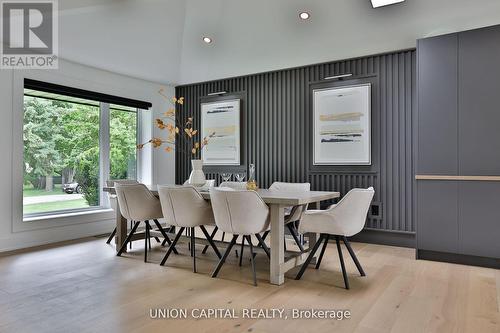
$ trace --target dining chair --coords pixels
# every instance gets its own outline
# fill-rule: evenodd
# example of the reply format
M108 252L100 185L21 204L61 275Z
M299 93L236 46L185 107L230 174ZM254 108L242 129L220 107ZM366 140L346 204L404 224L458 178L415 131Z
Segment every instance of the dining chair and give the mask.
M303 213L307 209L307 205L297 205L299 206L287 207L285 209L285 224L301 252L305 251L304 250L302 243L303 242L299 239L299 235L297 231L297 224L299 223ZM295 183L277 182L273 182L269 189L270 191L293 192L310 192L310 183ZM262 237L264 241L270 231L266 231Z
M137 230L142 221L145 225L145 238L144 261L147 262L148 242L151 249L150 230L152 229L149 220L153 221L169 245L171 244L171 241L159 222L158 219L163 218L160 201L149 190L144 184L125 184L115 183L115 188L120 211L123 217L129 220L133 221L133 226L119 250L116 256L121 256ZM174 253L178 253L176 249Z
M225 190L223 186L222 188L210 188L210 194L215 221L218 228L224 232L231 233L233 236L225 252L213 272L211 277L216 277L222 267L237 239L241 235L243 239L242 243L247 242L251 251L250 259L252 267L254 285L257 285L254 254L251 236L254 235L262 246L263 241L259 234L269 228L269 209L257 192L245 190ZM265 244L263 246L269 258L269 253ZM240 256L240 266L242 257Z
M312 232L321 234L319 238L312 248L307 258L296 277L296 281L300 279L323 241L323 245L315 268L319 269L325 251L329 240L333 236L335 238L342 271L345 287L349 290L349 284L341 248L340 240L343 241L361 276L366 275L353 250L347 238L359 233L364 227L368 211L375 192L373 187L366 189L352 189L335 205L330 206L327 210L308 210L303 214L299 229L300 233Z
M107 180L106 182L106 186L109 187L114 187L116 183L117 184L136 184L140 183L136 180L124 179L126 180ZM116 198L116 194L112 194L108 192L108 197L110 200L111 209L116 210L116 206L115 202ZM106 242L108 244L110 244L112 240L115 236L117 231L116 226L115 226L113 230L109 236ZM131 229L132 227L132 222L130 227Z
M204 225L215 225L212 209L210 205L202 196L194 186L157 186L163 214L169 223L179 228L179 229L172 243L169 247L160 265L164 265L174 248L186 228L190 229L190 245L191 255L193 259L193 272L196 272L195 234L195 228L199 227L205 236L210 245L216 254L218 258L222 258L220 253Z

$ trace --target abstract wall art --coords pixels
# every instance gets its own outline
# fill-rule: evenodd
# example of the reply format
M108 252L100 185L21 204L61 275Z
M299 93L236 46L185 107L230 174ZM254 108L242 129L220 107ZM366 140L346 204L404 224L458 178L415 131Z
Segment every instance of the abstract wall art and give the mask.
M371 165L371 84L361 84L363 85L333 87L313 90L314 128L314 165Z
M204 165L240 165L240 99L228 100L201 104L202 137L207 137L215 132L215 135L210 139L208 144L202 151L202 159Z

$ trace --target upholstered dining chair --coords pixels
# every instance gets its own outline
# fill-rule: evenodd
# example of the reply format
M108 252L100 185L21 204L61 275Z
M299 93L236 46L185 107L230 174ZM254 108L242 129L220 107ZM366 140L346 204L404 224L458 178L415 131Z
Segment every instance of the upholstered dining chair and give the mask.
M180 228L179 229L172 243L169 247L160 265L164 265L174 248L186 228L190 228L190 245L191 255L193 259L193 272L196 272L195 234L195 228L199 227L205 236L210 245L218 257L221 258L221 254L206 229L204 225L215 225L212 209L209 203L208 204L194 186L158 186L158 192L164 217L173 225Z
M343 241L357 268L361 276L366 275L353 250L347 238L359 233L363 228L365 224L367 214L374 195L374 189L371 187L367 189L352 189L335 205L330 206L327 210L308 210L303 214L299 228L299 233L311 232L320 234L318 241L314 245L307 258L296 277L297 280L300 279L323 241L323 245L315 269L319 269L326 248L329 240L333 236L335 238L342 271L345 287L349 290L349 284L341 248L340 240Z
M157 219L163 218L160 201L149 190L144 184L125 184L115 183L115 188L121 215L134 223L132 228L118 252L117 257L122 255L142 221L145 225L145 238L144 261L147 262L148 243L151 248L150 232L151 228L149 221L152 219L168 244L171 244L169 237ZM174 253L178 253L176 249Z
M114 187L116 183L117 184L136 184L140 183L136 180L131 180L127 179L125 180L107 180L106 182L106 186L109 187ZM116 210L115 199L116 201L116 194L114 194L108 193L108 197L110 200L111 209ZM115 227L109 236L106 242L107 244L111 244L110 243L115 236L117 231L116 227ZM132 228L132 222L130 228Z
M222 267L232 248L235 244L239 235L243 236L242 244L246 240L250 248L250 259L252 267L254 285L257 285L253 246L251 236L254 235L262 246L261 233L269 228L269 209L257 192L244 190L225 190L223 186L222 188L211 188L210 191L212 206L217 227L224 232L231 233L233 236L226 250L212 274L212 277L216 277ZM268 258L270 252L266 251ZM267 248L264 243L263 248ZM240 260L241 264L241 253Z

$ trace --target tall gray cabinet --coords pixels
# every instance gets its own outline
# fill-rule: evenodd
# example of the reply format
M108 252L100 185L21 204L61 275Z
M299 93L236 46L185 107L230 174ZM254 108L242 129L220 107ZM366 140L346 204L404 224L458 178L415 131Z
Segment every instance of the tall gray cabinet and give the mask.
M423 39L417 42L418 100L416 131L417 137L415 151L416 175L417 258L421 258L490 266L500 268L500 25L486 28Z

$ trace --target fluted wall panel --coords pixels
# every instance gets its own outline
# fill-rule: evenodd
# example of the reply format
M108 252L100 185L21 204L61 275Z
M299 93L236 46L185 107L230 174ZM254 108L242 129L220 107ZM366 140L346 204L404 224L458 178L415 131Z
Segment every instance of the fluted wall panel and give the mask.
M226 91L226 98L232 96L242 99L242 149L241 166L204 166L207 176L220 182L220 172L248 171L248 165L253 162L256 166L256 177L260 187L268 187L273 181L310 182L313 189L338 191L344 194L352 188L374 186L376 191L374 203L378 208L378 216L370 214L366 226L375 229L415 232L415 226L412 220L412 111L415 107L415 50L403 50L398 52L264 73L176 87L176 95L185 97L186 104L178 113L181 122L192 114L198 127L200 123L200 103L215 100L220 97L208 97L209 93ZM372 80L372 165L367 167L359 166L348 166L316 167L312 165L311 85L320 83L324 77L352 72L357 81ZM188 178L191 169L190 158L178 149L176 153L176 182L181 183Z

